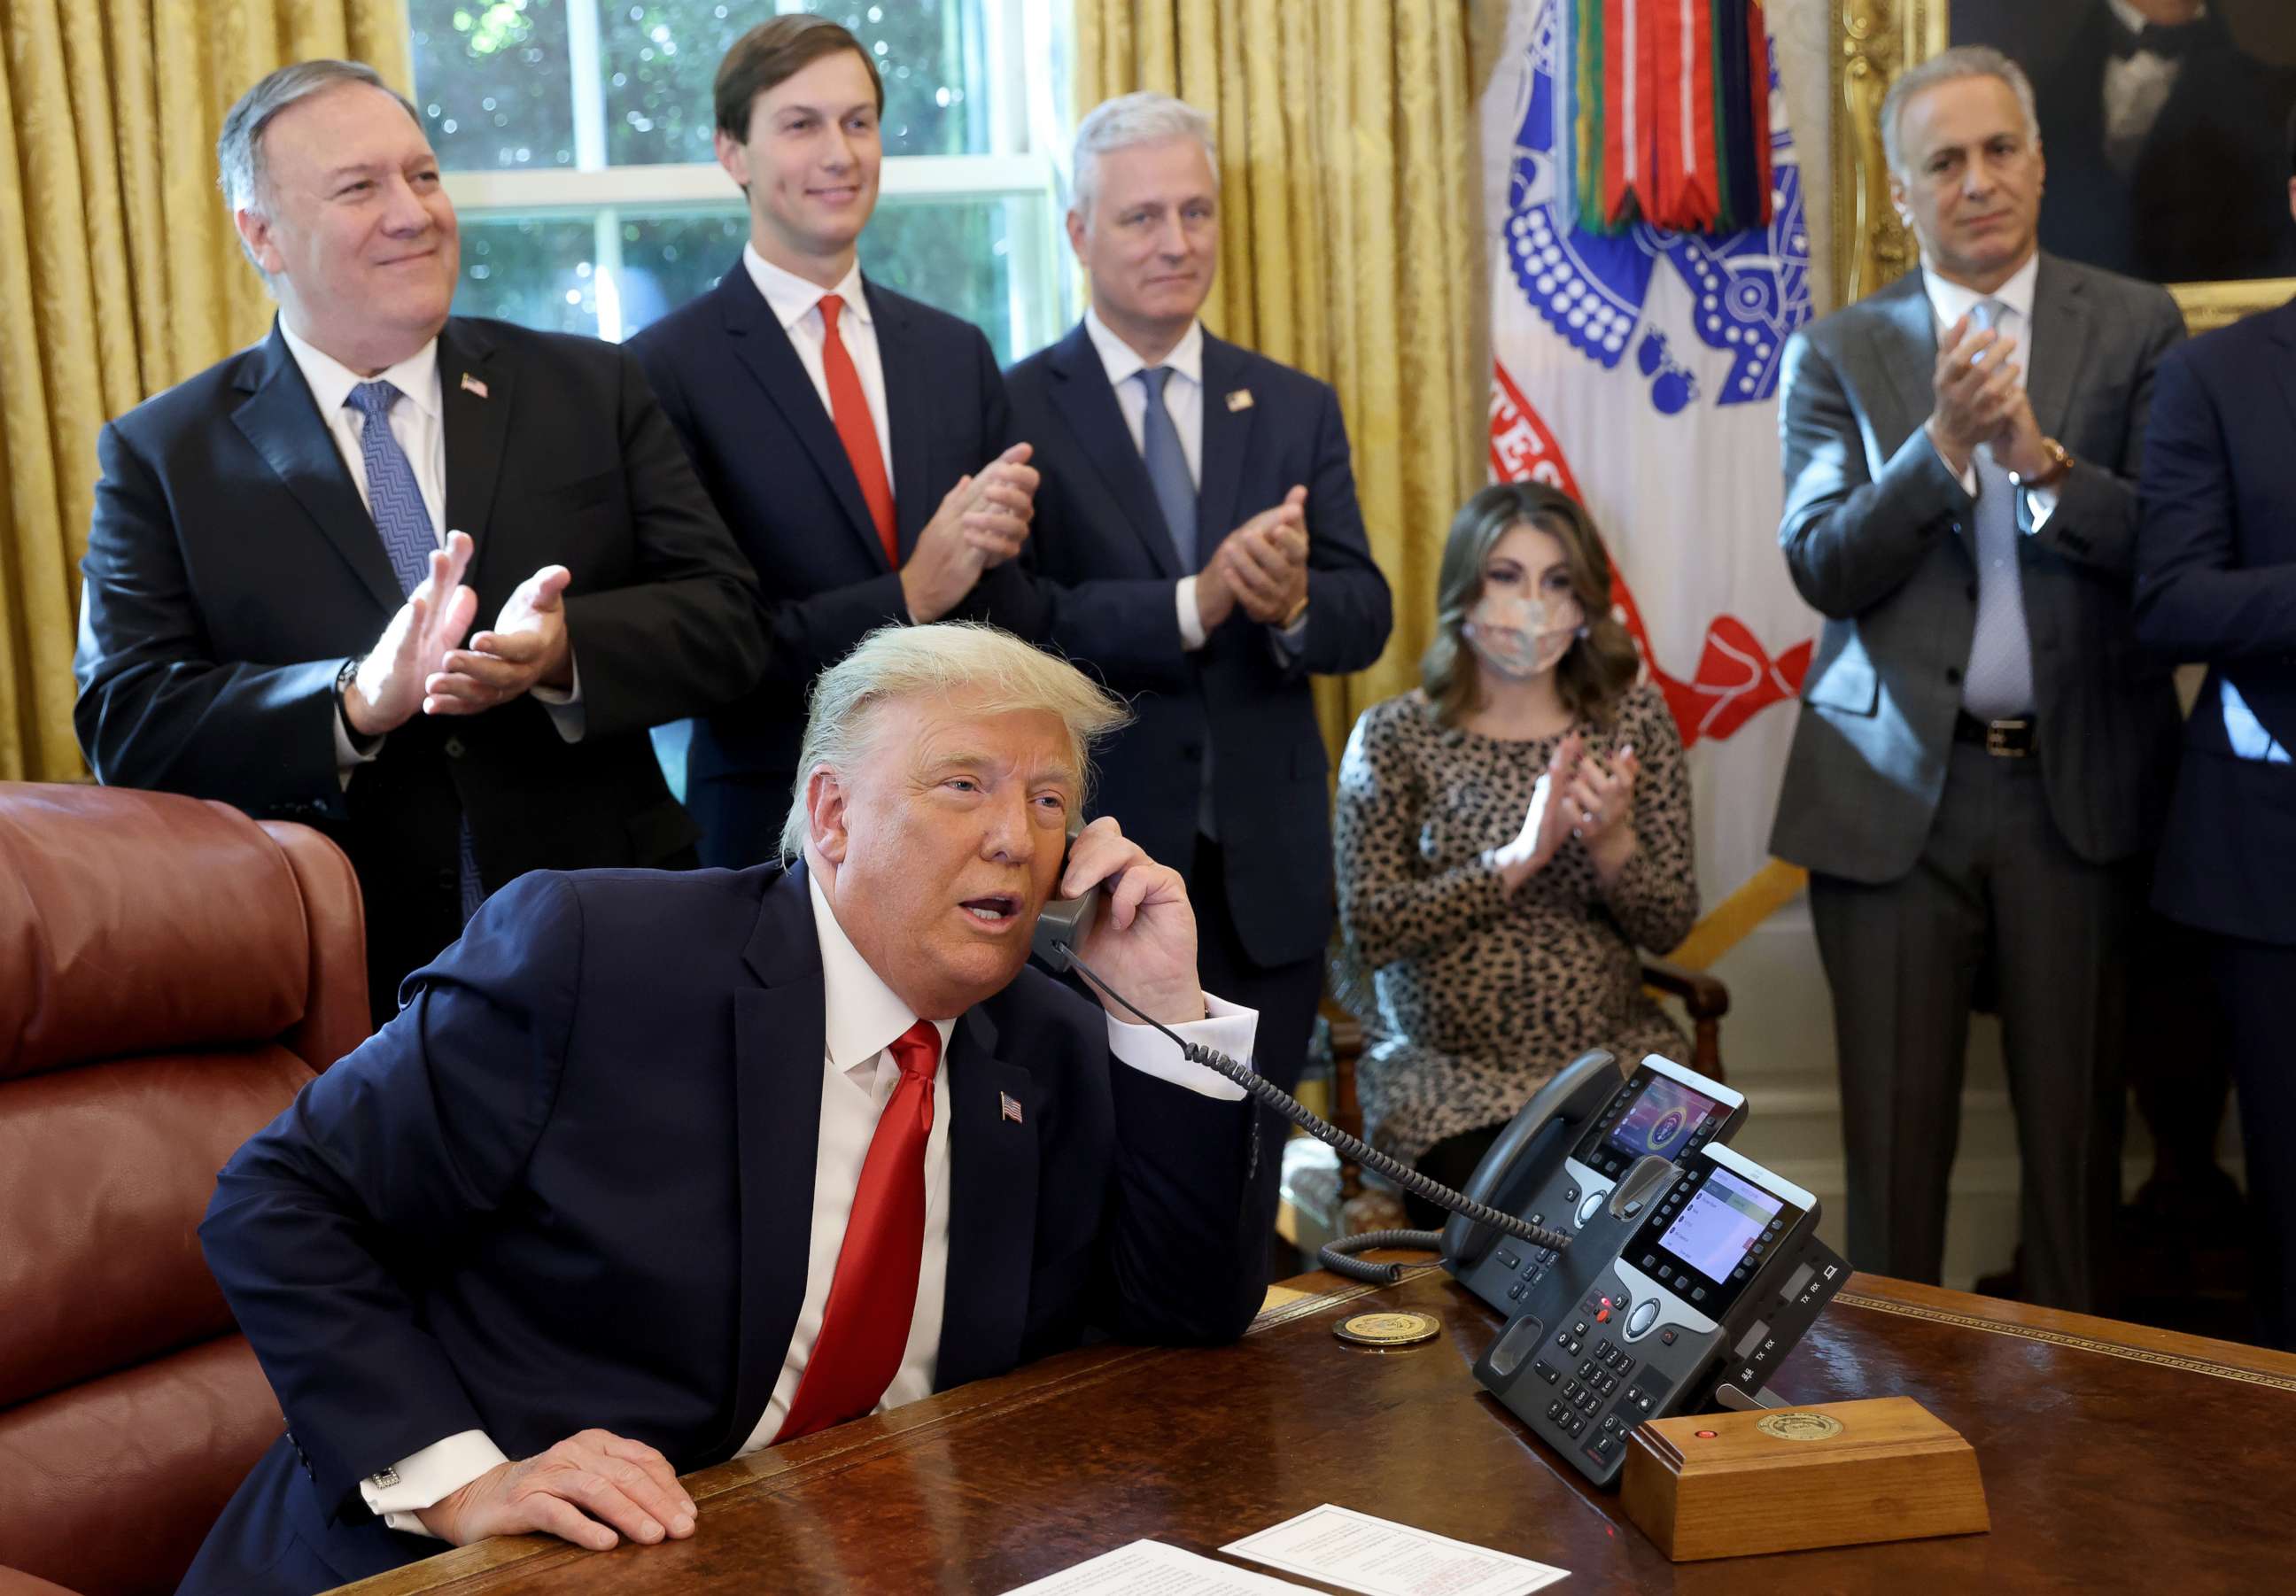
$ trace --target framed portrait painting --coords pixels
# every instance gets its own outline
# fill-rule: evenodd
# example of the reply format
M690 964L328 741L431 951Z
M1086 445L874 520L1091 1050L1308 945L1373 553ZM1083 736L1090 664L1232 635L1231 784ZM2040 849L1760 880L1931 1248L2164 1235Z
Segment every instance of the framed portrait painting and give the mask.
M2040 222L2041 245L2052 252L2169 286L2196 331L2296 298L2296 218L2290 215L2292 113L2296 111L2296 0L1837 0L1842 39L1834 63L1836 278L1846 301L1871 291L1914 264L1915 250L1890 209L1879 127L1880 102L1895 73L1952 45L1988 44L2018 61L2034 82L2047 175Z

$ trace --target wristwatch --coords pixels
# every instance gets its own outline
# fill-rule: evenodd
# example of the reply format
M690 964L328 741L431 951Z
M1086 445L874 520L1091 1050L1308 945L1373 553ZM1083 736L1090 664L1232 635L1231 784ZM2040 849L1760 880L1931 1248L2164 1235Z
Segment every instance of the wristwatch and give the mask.
M2054 486L2070 472L2075 462L2070 452L2055 438L2045 435L2040 441L2042 450L2049 462L2043 471L2028 476L2013 472L2009 474L2013 486L2024 490Z

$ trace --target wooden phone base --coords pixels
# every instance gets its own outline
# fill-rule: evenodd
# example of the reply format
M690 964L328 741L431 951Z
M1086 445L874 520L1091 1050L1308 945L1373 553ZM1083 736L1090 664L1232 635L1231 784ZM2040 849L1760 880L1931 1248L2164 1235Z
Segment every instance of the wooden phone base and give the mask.
M1859 1543L1987 1532L1989 1519L1977 1460L1966 1440L1910 1398L1901 1396L1660 1419L1644 1423L1630 1436L1622 1477L1622 1502L1628 1516L1669 1559L1686 1561Z

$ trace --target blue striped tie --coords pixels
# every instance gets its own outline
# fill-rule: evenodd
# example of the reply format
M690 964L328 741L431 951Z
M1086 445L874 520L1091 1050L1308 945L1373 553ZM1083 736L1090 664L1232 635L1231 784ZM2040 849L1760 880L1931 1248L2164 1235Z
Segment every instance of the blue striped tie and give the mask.
M356 385L344 402L364 417L360 436L370 509L403 594L410 594L428 576L430 553L439 545L411 462L387 423L389 413L403 394L389 381L374 381ZM467 817L458 831L458 882L461 913L466 922L485 897Z
M1980 580L1977 610L1962 695L1964 708L1976 718L1986 721L2025 716L2035 707L2030 642L2023 605L2016 488L1988 443L1977 448L1972 462L1980 484L1974 518L1974 557ZM1997 299L1987 299L1975 307L1971 317L1975 327L2015 334L2016 313Z

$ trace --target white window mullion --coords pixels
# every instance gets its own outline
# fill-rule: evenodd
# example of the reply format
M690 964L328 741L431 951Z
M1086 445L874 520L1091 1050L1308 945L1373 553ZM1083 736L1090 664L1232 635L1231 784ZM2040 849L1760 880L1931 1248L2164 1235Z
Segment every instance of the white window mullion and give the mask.
M599 0L567 0L568 44L576 169L586 172L603 171L608 165L604 79L602 63Z

